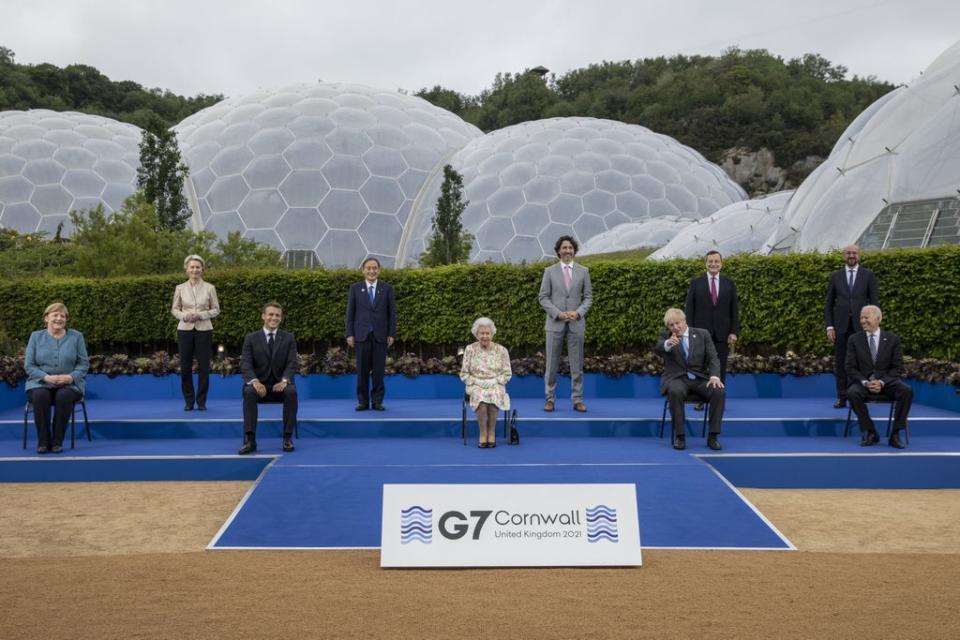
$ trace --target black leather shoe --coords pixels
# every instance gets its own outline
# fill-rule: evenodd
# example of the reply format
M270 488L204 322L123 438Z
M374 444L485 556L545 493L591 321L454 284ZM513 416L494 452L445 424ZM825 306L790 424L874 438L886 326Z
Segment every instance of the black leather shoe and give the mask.
M903 443L899 438L898 431L894 430L891 435L888 442L891 447L898 449L903 449L906 447Z
M879 434L875 431L865 431L862 435L860 446L867 447L879 442Z
M673 443L673 448L677 450L684 450L686 446L685 443L685 436L676 436Z
M840 409L845 408L846 406L846 400L838 398L833 405L833 408Z
M295 448L291 438L287 437L283 439L282 448L284 452L291 452L295 450Z
M492 442L488 443L488 448L495 448L496 446L496 442Z
M248 440L239 450L237 455L245 455L250 454L256 452L257 448L256 441L254 440Z
M368 406L364 404L357 404L355 408L355 411L366 411L368 408Z
M716 451L723 450L719 442L717 437L712 435L708 437L707 444L708 448L712 450Z
M703 402L697 402L693 408L697 411L703 411L705 407L705 403Z
M200 411L206 411L207 409L208 408L204 405L206 404L198 404L196 408Z
M62 445L53 445L50 450L53 453L62 453L63 449Z
M186 403L184 407L184 411L192 411L194 407L193 408L193 403Z
M373 410L378 411L384 411L385 409L383 405L381 404L373 404L372 406Z
M49 448L46 446L41 445L37 447L37 451L36 449L37 454L46 454L49 452Z

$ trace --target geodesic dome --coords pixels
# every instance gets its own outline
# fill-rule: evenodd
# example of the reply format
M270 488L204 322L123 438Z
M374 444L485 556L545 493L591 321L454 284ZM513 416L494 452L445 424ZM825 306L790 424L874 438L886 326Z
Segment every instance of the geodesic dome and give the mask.
M194 225L225 237L231 230L284 251L314 252L326 266L357 266L366 255L377 256L386 267L394 265L404 225L417 197L431 173L442 167L442 160L483 132L450 113L420 98L354 84L319 84L298 84L222 101L189 117L175 127L186 163L192 169L188 193L195 211Z
M938 57L918 79L881 97L854 120L838 141L827 160L804 181L785 210L783 221L765 242L762 252L829 250L857 242L865 249L960 243L960 207L956 198L960 187L960 90L956 84L960 73L960 41Z
M553 257L553 246L557 237L568 233L583 242L622 223L666 216L705 217L727 204L746 198L746 193L719 168L696 151L670 138L641 126L594 118L570 117L527 122L502 129L473 140L453 156L449 163L464 176L464 198L470 202L462 218L465 230L475 235L471 261L518 262ZM401 264L414 264L431 236L431 225L442 176L435 178L415 212L403 243Z
M783 211L794 194L794 189L769 194L759 198L738 202L727 206L710 216L694 222L684 228L667 244L649 256L653 259L687 258L705 255L709 250L717 250L724 256L740 253L753 253L760 249L764 241L782 220Z
M636 222L623 223L592 237L582 245L578 255L591 255L645 248L655 248L662 247L672 240L681 230L695 221L690 218L683 218L675 216L665 216Z
M103 117L75 112L40 110L0 112L0 226L23 232L46 232L53 234L61 222L66 235L73 229L68 214L75 210L88 210L102 204L108 214L117 210L136 187L136 172L139 165L139 145L141 130L135 126Z

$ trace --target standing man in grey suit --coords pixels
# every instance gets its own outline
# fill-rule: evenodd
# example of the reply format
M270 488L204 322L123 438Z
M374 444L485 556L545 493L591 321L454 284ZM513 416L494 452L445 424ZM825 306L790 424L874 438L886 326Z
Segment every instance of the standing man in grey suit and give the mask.
M875 274L869 269L859 265L859 248L852 244L844 249L845 268L832 272L829 279L825 303L825 322L827 338L833 343L837 399L834 408L842 408L846 405L848 383L845 370L847 345L849 337L860 330L860 316L862 308L866 305L878 305L878 286Z
M556 382L563 342L566 341L571 377L573 409L577 412L587 412L583 400L583 355L585 324L585 317L592 304L592 288L588 269L573 262L574 257L579 248L575 238L564 235L555 242L555 251L560 261L544 270L538 300L546 315L545 322L546 344L545 398L544 411L554 411Z
M718 250L707 251L705 259L706 273L693 279L688 288L685 305L685 315L692 326L704 329L710 332L720 363L720 378L724 383L730 347L737 341L740 332L739 323L739 310L736 286L732 280L719 274L722 268L722 256ZM696 410L703 410L703 402L696 404Z
M720 378L720 364L710 333L704 329L688 327L683 310L671 308L664 314L664 323L667 329L659 337L654 350L664 360L664 369L661 379L661 393L667 396L672 418L673 448L680 450L685 449L685 421L684 402L690 394L700 399L709 401L709 434L707 444L711 450L720 450L719 436L725 404L725 394L724 385Z

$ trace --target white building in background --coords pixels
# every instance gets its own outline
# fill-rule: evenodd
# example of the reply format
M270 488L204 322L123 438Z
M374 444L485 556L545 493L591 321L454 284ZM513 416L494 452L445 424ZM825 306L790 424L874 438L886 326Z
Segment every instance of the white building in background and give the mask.
M691 219L674 216L665 216L634 222L629 222L618 225L609 230L593 236L582 245L578 255L592 255L646 248L657 248L662 247L668 243L684 228L695 221Z
M73 230L68 214L74 210L87 210L102 205L108 214L120 208L124 200L135 191L141 131L138 127L103 117L74 112L61 112L40 109L27 111L0 111L0 226L23 232L45 232L52 236L62 223L65 236Z
M716 250L725 256L740 253L755 253L782 220L784 210L794 193L793 189L731 204L710 216L693 222L685 226L667 243L651 255L651 259L687 258L705 255L709 250Z

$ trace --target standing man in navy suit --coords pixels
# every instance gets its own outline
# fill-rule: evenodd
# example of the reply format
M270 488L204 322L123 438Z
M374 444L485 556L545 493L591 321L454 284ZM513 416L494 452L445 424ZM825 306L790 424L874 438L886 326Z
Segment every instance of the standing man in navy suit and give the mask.
M902 349L899 337L892 332L879 330L882 317L880 307L867 305L861 309L860 322L863 331L853 334L848 341L845 364L847 379L850 383L847 392L851 407L857 416L862 435L861 446L870 446L880 441L865 403L868 397L882 397L895 402L894 422L888 443L892 448L903 449L904 445L899 438L899 431L906 428L908 415L912 404L913 393L912 388L901 380L903 369Z
M873 271L859 265L859 248L852 244L844 249L845 267L830 274L825 303L825 322L827 338L833 343L837 399L834 408L843 408L846 404L848 383L845 371L847 346L849 337L859 331L861 310L866 305L878 305L878 286L876 277Z
M688 327L683 311L671 307L664 315L665 332L661 333L653 351L663 358L664 368L661 378L661 394L667 396L672 418L673 438L673 448L680 450L685 449L685 420L684 403L688 396L693 395L699 399L709 401L709 434L707 444L711 450L722 450L718 438L720 433L725 404L725 394L724 385L720 378L720 364L711 336L705 329Z
M730 346L735 344L740 333L738 299L734 282L720 273L722 266L722 257L719 251L711 250L705 255L706 273L692 280L688 289L685 305L685 313L690 325L709 331L720 362L720 378L724 383ZM696 409L701 410L704 403L698 403Z
M383 411L385 361L387 350L395 342L397 315L394 291L390 284L378 281L380 263L375 257L365 259L361 267L365 280L350 286L346 317L346 338L348 345L356 349L357 389L357 411L367 410L371 405L374 410ZM372 391L369 385L372 376Z
M240 363L240 369L243 382L243 404L244 444L238 453L243 456L257 451L256 434L259 402L283 402L283 451L291 452L295 449L292 440L297 418L298 400L294 377L299 367L296 340L292 334L279 329L283 314L282 306L276 302L268 302L262 309L263 328L245 336Z

